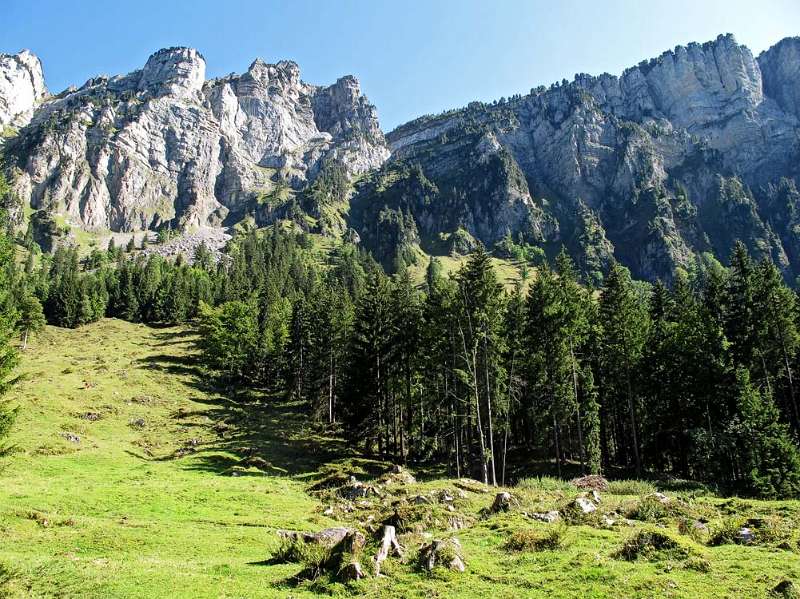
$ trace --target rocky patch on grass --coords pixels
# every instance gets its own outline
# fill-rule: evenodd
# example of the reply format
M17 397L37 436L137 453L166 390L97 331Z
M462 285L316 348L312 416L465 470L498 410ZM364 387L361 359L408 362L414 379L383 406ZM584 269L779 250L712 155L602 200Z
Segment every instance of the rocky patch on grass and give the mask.
M466 570L461 543L454 537L446 540L437 539L420 549L419 556L419 564L422 569L429 572L433 571L437 567L444 568L451 571L462 572Z

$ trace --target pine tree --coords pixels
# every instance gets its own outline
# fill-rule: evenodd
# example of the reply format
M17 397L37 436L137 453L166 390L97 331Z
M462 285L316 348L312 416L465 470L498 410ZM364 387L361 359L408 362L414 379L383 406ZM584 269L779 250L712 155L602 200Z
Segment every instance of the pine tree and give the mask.
M36 296L26 290L24 294L18 303L18 308L19 316L17 324L17 328L21 331L22 337L22 349L26 350L29 336L38 332L43 328L46 322L43 311L42 305Z
M4 211L0 210L0 455L6 453L7 449L3 444L9 433L18 412L18 408L13 408L4 397L17 380L12 374L18 360L17 353L12 345L17 317L9 301L10 287L9 270L13 263L13 249L7 227L7 217ZM6 183L0 174L0 189Z
M634 378L640 361L647 332L647 314L636 293L628 271L615 262L605 280L601 296L599 317L602 328L599 360L600 364L602 398L604 407L614 426L609 432L614 438L617 458L626 458L622 450L628 450L632 455L637 476L641 476L642 468L639 434L639 402ZM624 425L625 418L628 422L627 431Z
M797 497L800 493L800 456L785 424L780 423L777 409L768 393L761 393L753 387L747 369L739 368L736 374L738 397L737 402L738 414L727 430L735 453L735 463L738 475L738 486L742 492L764 497Z
M363 295L357 305L343 400L343 412L345 426L352 438L362 440L367 451L371 451L376 444L380 454L390 449L389 374L392 364L394 343L391 297L389 283L385 276L378 274L371 278Z
M497 400L498 392L506 380L502 365L504 346L501 333L503 314L503 291L485 249L480 243L456 276L458 287L456 318L459 348L459 364L456 370L460 375L462 382L472 397L482 476L484 483L497 485L494 436L494 417L493 402Z

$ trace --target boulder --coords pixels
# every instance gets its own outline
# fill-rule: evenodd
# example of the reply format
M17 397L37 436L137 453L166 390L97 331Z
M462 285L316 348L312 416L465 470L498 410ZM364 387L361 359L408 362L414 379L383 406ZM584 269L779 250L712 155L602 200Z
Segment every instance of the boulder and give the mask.
M540 521L550 523L556 522L560 520L560 513L555 510L542 513L534 513L530 515L532 519Z
M496 495L492 505L489 509L489 513L495 513L508 511L516 501L510 493L506 492L501 492Z
M644 500L650 500L655 501L664 505L670 503L670 498L663 494L664 493L656 492L645 496Z
M576 498L573 503L573 505L580 513L585 514L590 514L596 511L597 507L595 503L590 499L586 497L581 497Z
M420 564L422 568L428 571L432 571L435 567L443 567L452 571L465 572L465 564L462 555L462 548L460 542L454 537L446 540L435 540L423 547L420 551Z

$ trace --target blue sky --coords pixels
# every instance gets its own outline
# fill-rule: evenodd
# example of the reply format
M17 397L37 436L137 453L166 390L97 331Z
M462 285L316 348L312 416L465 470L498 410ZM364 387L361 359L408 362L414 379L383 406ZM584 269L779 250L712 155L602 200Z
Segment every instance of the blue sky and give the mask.
M48 87L56 93L70 84L80 84L93 75L125 73L140 67L152 52L165 46L184 45L198 48L207 60L209 77L244 71L257 55L270 62L289 58L299 63L304 81L325 85L350 72L360 78L362 89L377 106L384 131L422 114L461 106L473 100L491 100L574 76L578 72L618 74L622 69L689 41L706 41L728 31L757 54L783 37L800 34L800 0L592 0L483 0L291 0L135 0L97 1L79 0L0 0L0 53L29 48L42 58Z

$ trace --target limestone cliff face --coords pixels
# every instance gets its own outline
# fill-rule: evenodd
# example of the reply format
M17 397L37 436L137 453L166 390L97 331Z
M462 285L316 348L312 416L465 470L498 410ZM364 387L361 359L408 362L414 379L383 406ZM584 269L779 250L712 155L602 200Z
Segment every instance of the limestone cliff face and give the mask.
M30 120L37 104L45 98L47 92L44 81L41 63L37 57L27 50L14 55L0 54L0 133L5 127L16 128L26 125Z
M798 120L800 41L796 38L785 40L756 59L731 36L721 36L712 42L681 47L625 71L620 77L577 75L574 81L532 90L530 94L491 104L474 103L464 109L413 121L388 134L394 161L416 162L435 185L441 180L462 181L457 193L489 204L483 213L509 215L485 234L486 221L466 224L469 232L490 245L506 232L523 235L531 243L543 243L552 253L564 243L580 263L593 262L586 270L602 269L614 255L642 278L672 277L679 268L692 268L705 253L725 260L735 239L745 240L756 255L769 255L792 277L800 273L800 264L795 257L799 234L788 224L797 207L775 198L797 178L800 153L800 124ZM490 192L459 175L479 151L478 142L465 141L475 131L489 132L522 172L529 196L523 200ZM414 218L430 208L408 207ZM517 204L524 218L506 208Z
M176 227L222 224L258 212L259 202L280 188L303 189L328 161L340 163L349 176L380 166L389 154L373 108L361 94L356 80L348 77L327 88L302 83L298 66L290 61L271 65L257 59L244 74L205 81L205 60L198 51L187 48L168 48L153 54L142 69L124 76L92 78L79 89L70 89L40 105L29 125L7 144L6 152L14 164L12 175L17 194L36 208L63 212L72 222L87 228L108 228L119 231L155 228L168 221Z

